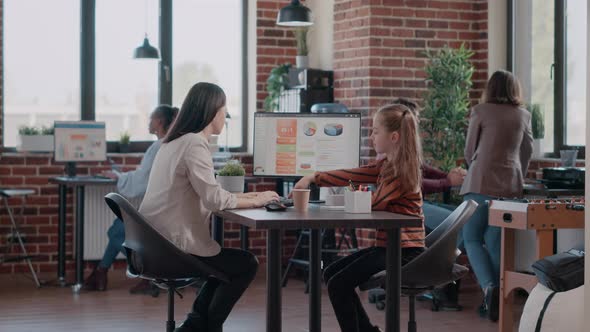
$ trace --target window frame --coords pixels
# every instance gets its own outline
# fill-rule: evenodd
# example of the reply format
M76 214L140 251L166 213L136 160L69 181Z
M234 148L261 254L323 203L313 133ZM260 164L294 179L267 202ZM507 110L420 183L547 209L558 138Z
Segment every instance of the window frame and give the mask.
M80 40L80 120L94 121L96 117L95 61L96 57L95 41L96 17L96 0L80 0L80 19L81 23ZM159 34L160 40L159 49L161 57L158 63L158 104L172 104L172 56L173 46L172 42L173 8L173 0L159 0L160 15L159 26ZM249 0L241 0L242 23L241 25L242 63L242 145L230 148L230 152L246 152L248 144L248 96L248 16ZM129 153L145 152L154 141L130 141ZM115 141L107 141L107 153L119 152L119 143ZM8 147L3 146L2 151L16 151L16 147ZM2 116L2 129L5 124L5 117ZM4 92L2 88L2 101ZM4 110L4 103L1 108Z
M544 154L544 157L553 158L560 158L559 150L570 149L574 149L578 150L578 159L585 159L585 145L575 146L565 144L565 139L567 132L566 124L567 108L567 54L566 1L562 0L555 0L555 12L554 67L554 150ZM516 33L515 0L507 0L507 19L508 23L507 34L507 70L513 71L515 63L515 35Z

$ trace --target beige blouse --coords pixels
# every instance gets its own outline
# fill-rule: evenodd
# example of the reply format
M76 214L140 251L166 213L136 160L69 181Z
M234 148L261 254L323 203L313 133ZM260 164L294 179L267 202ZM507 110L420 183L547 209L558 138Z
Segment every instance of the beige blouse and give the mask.
M156 156L150 175L146 193L139 210L153 227L180 249L188 253L200 256L214 256L220 252L220 246L211 238L209 228L211 211L216 211L234 208L238 205L236 196L222 189L215 179L212 158L206 137L201 134L190 133L182 136L169 143L163 143Z

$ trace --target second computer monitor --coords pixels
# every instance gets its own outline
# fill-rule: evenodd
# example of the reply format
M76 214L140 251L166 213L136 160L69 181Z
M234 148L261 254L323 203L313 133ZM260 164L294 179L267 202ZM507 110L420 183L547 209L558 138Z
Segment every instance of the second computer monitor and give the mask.
M95 161L102 161L106 160L106 131L104 122L84 121L55 121L54 126L54 157L56 162L72 162Z
M299 177L311 174L317 171L359 167L360 157L361 113L328 114L296 113L255 113L254 130L254 151L253 174L259 176Z

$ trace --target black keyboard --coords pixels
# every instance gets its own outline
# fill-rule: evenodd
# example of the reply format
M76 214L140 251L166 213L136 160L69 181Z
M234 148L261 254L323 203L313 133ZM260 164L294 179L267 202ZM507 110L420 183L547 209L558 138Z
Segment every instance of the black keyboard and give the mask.
M293 205L293 200L289 198L281 197L280 196L279 201L280 203L288 207L294 206Z

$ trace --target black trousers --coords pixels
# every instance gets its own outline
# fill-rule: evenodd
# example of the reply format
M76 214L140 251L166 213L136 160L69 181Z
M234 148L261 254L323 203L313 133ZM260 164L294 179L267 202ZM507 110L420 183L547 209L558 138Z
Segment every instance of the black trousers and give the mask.
M380 247L369 247L361 250L338 260L326 267L323 274L324 280L327 286L330 299L342 332L372 332L377 330L371 323L356 291L356 287L365 282L373 275L386 269L386 248ZM422 248L402 248L402 265L406 264L425 250Z
M197 331L220 331L222 326L232 309L254 278L258 267L258 260L252 253L243 250L230 248L222 248L220 254L209 257L204 257L196 256L203 262L223 273L227 275L230 281L229 283L222 282L213 278L209 278L202 286L193 305L192 312L188 315L192 326L198 326Z

